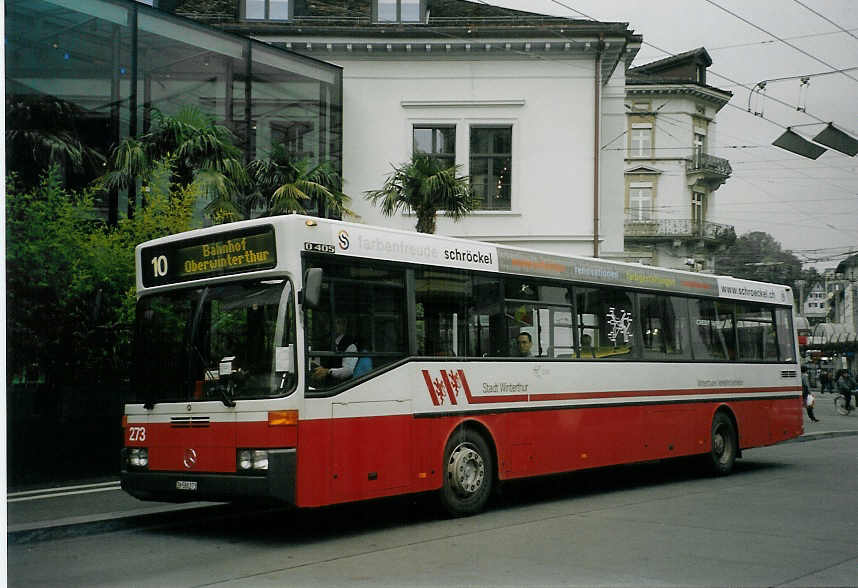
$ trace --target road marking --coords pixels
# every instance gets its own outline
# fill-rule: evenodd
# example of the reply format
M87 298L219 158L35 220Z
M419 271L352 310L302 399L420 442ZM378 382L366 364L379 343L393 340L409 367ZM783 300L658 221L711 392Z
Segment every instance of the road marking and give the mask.
M121 489L119 481L94 484L79 485L27 491L15 493L7 495L7 503L47 499L73 495L85 494L117 490Z

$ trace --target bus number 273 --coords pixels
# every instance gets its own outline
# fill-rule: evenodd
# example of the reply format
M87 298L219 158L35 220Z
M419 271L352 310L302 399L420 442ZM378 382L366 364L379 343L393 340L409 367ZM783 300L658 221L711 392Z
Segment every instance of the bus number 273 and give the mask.
M129 427L129 434L128 441L139 441L141 442L146 440L146 431L145 427Z

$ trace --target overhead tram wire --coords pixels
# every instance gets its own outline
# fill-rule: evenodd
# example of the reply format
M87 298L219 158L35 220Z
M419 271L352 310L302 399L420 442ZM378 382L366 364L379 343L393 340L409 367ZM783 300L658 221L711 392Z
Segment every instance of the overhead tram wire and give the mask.
M564 7L569 10L592 20L596 20L594 18L582 12L577 10L566 4L557 0L552 0L554 3ZM739 83L713 71L714 70L708 70L713 74L737 84L752 92L752 88L744 84ZM645 41L643 41L644 44L649 46L668 55L674 56L675 54L672 53ZM762 118L768 122L786 130L788 127L774 121L758 114L758 118ZM822 182L836 189L845 190L845 188L838 186L832 182L827 180ZM821 119L810 113L805 110L803 113L811 117L824 124L828 122ZM810 180L817 181L820 179L805 174L799 169L798 173L806 177ZM769 98L786 106L792 108L792 105L770 96ZM730 106L739 110L742 112L747 112L746 110L727 101L727 106ZM736 148L739 146L721 146L720 149ZM754 184L746 178L740 178L752 185ZM798 212L798 210L793 206L788 203L788 207L792 208ZM753 146L745 146L741 148L747 149ZM623 148L612 148L610 150L618 150ZM831 67L829 64L823 62L826 66ZM768 144L765 148L769 148ZM786 166L778 166L782 167Z
M839 69L834 66L780 37L774 34L732 11L722 6L713 0L703 0L706 2L725 12L758 30L765 33L806 56L828 67L832 70ZM853 77L845 72L839 72L843 75L858 83L858 78Z
M599 22L597 19L558 0L550 0L554 3L574 13L592 21ZM751 92L753 91L753 87L744 84L717 72L713 70L709 69L710 73L737 85ZM627 134L627 130L620 134L602 146L601 150L625 150L625 147L610 148L608 146ZM718 149L742 149L769 148L769 145L764 146L748 145L734 145L730 146L722 146ZM772 119L766 117L760 114L755 116L764 120L784 130L788 130L789 126L780 123ZM830 121L821 118L809 112L806 109L800 112L822 124L828 124ZM675 56L675 54L646 41L642 41L643 44L653 48L669 56ZM768 96L768 99L787 107L791 109L795 106L772 96ZM749 113L745 109L728 101L726 105L736 109L744 113ZM477 2L487 6L493 6L484 0L477 0ZM500 8L511 13L513 12L508 8L495 6L495 8ZM831 182L825 181L826 184L835 187ZM832 67L828 63L822 62L825 66ZM765 31L763 31L773 37L778 38ZM552 30L555 35L558 32Z
M803 74L773 78L768 78L764 81L768 83L774 82L794 80L798 80L817 77L834 75L845 72L858 70L858 66L853 66L845 68L832 71L812 73L813 74Z
M844 29L842 31L831 31L786 37L783 39L791 40L795 40L842 34L843 31L850 35L854 31L858 31L858 27L854 29ZM752 47L756 45L768 45L777 42L773 40L764 40L723 46L711 48L707 48L707 51L711 52L729 49L748 47Z
M743 88L749 91L753 91L753 87L738 81L708 68L708 72L735 85ZM559 0L551 0L553 3L563 7L572 12L591 20L597 21L597 19L578 10ZM676 54L655 45L645 40L641 43L669 56L676 56ZM755 115L755 117L766 121L784 130L788 129L788 126L766 117L762 115ZM801 110L802 114L806 115L821 124L827 124L832 121L823 119L805 110ZM766 98L793 110L796 106L772 96ZM742 112L749 113L746 109L729 102L726 105L739 110ZM484 4L488 4L483 0L477 0ZM823 62L826 66L831 67L829 64Z
M815 226L827 225L837 232L849 235L854 234L858 234L858 232L852 231L845 229L838 228L828 224L825 220L816 213L809 213L799 209L799 207L788 203L785 208L789 208L799 215L810 220L815 220L817 224ZM752 180L746 177L737 177L737 181L742 181L750 185L760 192L776 197L777 196L765 188L767 187L758 185L758 181ZM766 222L774 223L770 219Z
M819 12L808 6L799 0L794 0L794 2L798 4L807 10L839 29L843 32L849 35L858 40L858 36L857 36L850 31L844 28L840 25Z

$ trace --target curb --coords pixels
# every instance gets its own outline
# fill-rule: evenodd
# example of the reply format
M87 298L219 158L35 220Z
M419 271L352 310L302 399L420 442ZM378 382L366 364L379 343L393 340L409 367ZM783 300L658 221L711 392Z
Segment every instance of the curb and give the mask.
M173 505L153 508L148 511L131 513L125 512L106 513L97 515L60 519L29 524L10 525L7 535L7 545L19 545L31 543L133 529L161 526L178 523L180 516L185 524L210 516L220 514L228 508L221 504L188 506Z
M854 431L850 430L848 431L832 431L813 433L808 433L804 434L799 437L783 442L785 443L797 443L817 440L858 435L858 430Z

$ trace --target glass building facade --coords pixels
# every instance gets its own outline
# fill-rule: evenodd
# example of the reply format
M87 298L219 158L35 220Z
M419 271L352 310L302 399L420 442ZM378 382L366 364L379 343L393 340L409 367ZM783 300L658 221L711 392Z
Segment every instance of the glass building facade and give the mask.
M339 67L237 36L224 33L130 0L6 0L6 105L7 129L26 130L69 133L106 158L122 138L141 135L149 130L154 108L170 116L189 105L197 107L234 132L247 160L263 156L280 142L293 157L332 162L337 170L341 169L342 72ZM112 222L125 213L129 205L127 195L115 194L105 202L105 213ZM102 172L95 168L66 170L66 182L74 187L82 186ZM8 154L10 171L33 156L23 152Z

